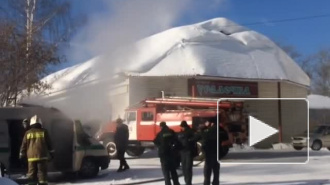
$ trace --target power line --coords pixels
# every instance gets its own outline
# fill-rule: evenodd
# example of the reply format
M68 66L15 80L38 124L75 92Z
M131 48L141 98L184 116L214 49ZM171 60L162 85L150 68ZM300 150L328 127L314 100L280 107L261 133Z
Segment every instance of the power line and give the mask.
M320 14L322 15L317 15L301 17L293 18L283 19L279 19L275 20L265 21L254 22L239 24L242 26L248 26L261 25L273 23L276 23L291 22L305 20L321 18L330 17L330 14ZM225 26L225 27L238 26L240 25L227 25L229 26Z

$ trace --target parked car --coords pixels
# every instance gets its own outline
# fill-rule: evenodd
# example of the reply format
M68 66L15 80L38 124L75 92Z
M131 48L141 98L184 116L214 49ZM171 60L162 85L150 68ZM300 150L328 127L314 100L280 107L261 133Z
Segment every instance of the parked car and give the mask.
M310 140L309 141L309 145L313 151L314 150L317 151L324 147L325 147L330 150L330 125L320 125L311 130L310 129L309 136ZM306 130L303 134L296 136L292 137L292 144L295 150L300 150L307 146L308 139L307 138L307 132Z

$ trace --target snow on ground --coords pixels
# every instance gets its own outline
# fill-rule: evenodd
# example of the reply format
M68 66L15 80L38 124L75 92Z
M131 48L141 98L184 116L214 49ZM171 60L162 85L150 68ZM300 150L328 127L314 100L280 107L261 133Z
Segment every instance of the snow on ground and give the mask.
M327 150L323 150L316 152L311 152L310 162L307 164L286 165L282 164L275 165L229 164L221 164L221 184L226 185L255 185L259 184L266 185L321 185L330 184L329 178L330 164L330 152ZM128 162L132 169L122 173L117 173L116 170L119 164L117 160L112 161L109 169L102 172L97 178L88 180L79 180L75 182L61 182L55 183L61 185L81 185L85 184L97 185L124 184L138 182L162 177L159 160L154 154L149 154L142 156L142 159L129 159ZM194 167L194 171L193 184L198 185L202 184L203 180L203 163L200 166ZM142 184L164 185L163 181L159 182L145 183ZM180 177L180 181L183 185L184 183L183 177Z
M330 109L330 97L326 96L312 94L308 96L309 106L310 109Z
M5 178L1 178L0 176L0 185L18 185L18 184L10 179L3 177Z

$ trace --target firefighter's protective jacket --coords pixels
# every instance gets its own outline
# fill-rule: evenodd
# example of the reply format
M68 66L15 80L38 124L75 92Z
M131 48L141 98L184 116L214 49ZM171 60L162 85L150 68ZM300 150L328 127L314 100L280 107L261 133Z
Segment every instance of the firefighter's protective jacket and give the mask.
M27 157L29 163L30 162L31 162L43 160L48 160L49 158L49 154L53 152L54 152L52 146L47 130L46 130L42 128L32 128L26 132L21 146L20 154L20 158L25 157Z

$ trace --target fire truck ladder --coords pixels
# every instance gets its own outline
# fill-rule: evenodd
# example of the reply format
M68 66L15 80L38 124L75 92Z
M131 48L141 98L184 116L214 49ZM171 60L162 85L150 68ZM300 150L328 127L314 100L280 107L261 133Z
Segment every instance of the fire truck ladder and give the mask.
M218 105L218 99L212 98L205 98L185 97L173 97L169 96L167 97L166 97L150 99L145 100L146 103L154 104L173 105L191 106L198 107L211 107L216 108ZM232 102L221 102L219 105L220 108L230 108L233 106Z

